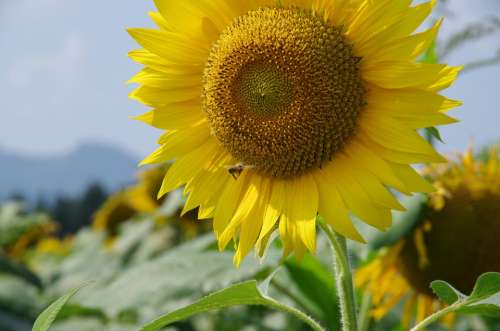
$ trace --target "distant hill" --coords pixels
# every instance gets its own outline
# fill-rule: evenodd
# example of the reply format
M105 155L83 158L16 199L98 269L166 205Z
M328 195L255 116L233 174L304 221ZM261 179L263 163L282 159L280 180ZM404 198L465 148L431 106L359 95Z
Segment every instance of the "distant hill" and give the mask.
M42 196L48 202L58 195L72 195L81 193L90 183L97 182L103 185L106 189L110 190L132 182L137 171L137 158L115 147L90 143L81 145L68 154L44 158L40 157L24 156L0 150L0 200L4 200L14 194L19 194L32 201Z

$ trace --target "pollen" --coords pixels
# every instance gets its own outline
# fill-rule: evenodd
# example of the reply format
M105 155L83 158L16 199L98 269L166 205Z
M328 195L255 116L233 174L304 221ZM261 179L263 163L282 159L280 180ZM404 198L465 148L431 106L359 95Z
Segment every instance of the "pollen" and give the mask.
M354 55L352 46L343 36L342 29L331 24L321 15L310 10L294 8L261 8L236 18L222 33L210 52L204 75L204 107L212 133L224 148L240 162L268 176L286 178L299 176L312 169L321 167L324 162L332 159L345 145L355 132L360 111L365 104L365 90L359 67L360 58Z

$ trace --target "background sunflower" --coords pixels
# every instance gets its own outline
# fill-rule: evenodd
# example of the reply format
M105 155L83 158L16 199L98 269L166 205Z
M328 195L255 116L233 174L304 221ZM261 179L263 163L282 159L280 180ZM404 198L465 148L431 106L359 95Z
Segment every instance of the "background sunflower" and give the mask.
M497 149L493 146L486 161L475 158L471 150L460 156L458 161L451 161L446 165L428 168L425 172L437 189L430 196L419 217L413 230L392 246L383 249L377 258L357 271L356 282L358 287L366 289L372 293L374 307L372 313L376 319L380 319L389 313L400 301L404 300L403 326L407 329L414 317L419 322L442 307L429 285L433 280L440 279L453 284L461 293L470 293L477 278L484 273L492 271L500 272L500 256L498 252L498 235L500 231L500 172ZM449 314L444 322L451 328L453 324L454 316Z

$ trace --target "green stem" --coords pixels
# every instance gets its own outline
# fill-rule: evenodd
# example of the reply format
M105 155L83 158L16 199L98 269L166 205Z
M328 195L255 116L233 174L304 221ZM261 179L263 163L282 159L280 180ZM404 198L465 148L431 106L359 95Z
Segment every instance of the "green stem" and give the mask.
M443 317L447 314L457 309L462 305L465 303L462 301L457 301L456 303L449 306L429 316L425 319L412 328L410 331L415 331L424 330L426 327L442 318Z
M281 303L275 300L270 298L266 298L267 304L272 307L276 309L292 315L296 317L304 322L310 326L312 330L317 331L327 331L317 322L313 318L301 311L295 308Z
M370 327L371 321L371 316L370 314L372 306L372 293L368 290L366 290L363 295L362 300L359 316L359 330L362 331L368 331Z
M334 256L333 260L335 269L335 277L337 284L337 290L338 294L343 328L343 331L358 331L356 315L356 310L351 269L347 253L347 247L346 240L344 237L337 234L327 225L322 222L319 222L320 226L327 236L331 245Z

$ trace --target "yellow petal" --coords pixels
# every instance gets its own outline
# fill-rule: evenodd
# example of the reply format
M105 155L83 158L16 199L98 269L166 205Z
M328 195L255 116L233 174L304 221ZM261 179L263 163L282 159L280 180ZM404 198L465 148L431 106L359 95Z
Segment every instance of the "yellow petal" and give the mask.
M234 257L234 263L239 266L244 257L248 254L255 244L262 227L266 204L268 203L270 190L270 179L266 178L262 178L259 189L259 195L258 200L247 218L242 220L241 225L240 234L237 251Z
M437 153L431 145L413 129L405 126L404 122L394 119L388 117L376 116L377 114L366 112L360 122L360 131L362 131L372 139L379 144L398 151L422 154L431 156L435 156Z
M385 230L392 224L392 216L390 211L388 208L377 205L372 202L370 198L359 184L351 178L344 175L349 170L349 164L343 158L336 158L331 163L328 169L324 170L330 172L331 177L330 182L335 183L336 188L339 192L344 202L347 206L354 214L367 223L381 230Z
M443 20L439 20L433 27L425 31L387 43L374 52L363 58L363 65L375 65L376 63L397 61L406 60L411 61L428 49L435 39Z
M351 23L346 32L347 36L355 40L356 43L360 44L378 31L394 23L395 18L399 17L406 10L411 3L411 0L401 0L397 1L387 0L382 0L380 1L365 1L363 6L358 12L355 19Z
M447 160L442 156L437 153L431 155L415 153L394 149L390 146L380 144L376 142L369 136L362 132L358 132L358 138L365 146L378 155L384 159L392 162L404 164L423 163L433 163L446 162ZM404 193L400 188L397 189Z
M210 139L198 148L175 161L169 169L162 183L162 185L158 195L160 197L184 184L188 182L215 157L221 152L220 148L214 139Z
M404 211L406 210L392 194L381 183L377 178L377 177L366 170L356 162L349 158L348 162L352 165L349 173L346 173L346 175L355 180L364 190L373 202L385 207L397 210Z
M257 204L260 192L262 193L261 189L262 177L251 173L247 171L248 180L241 199L236 210L229 223L219 238L219 249L223 250L234 236L241 223L249 217L253 209Z
M356 49L361 55L365 54L369 54L376 51L388 42L402 38L407 36L414 32L423 22L428 17L437 1L433 0L432 1L415 6L410 8L401 14L395 16L391 23L387 24L383 29L381 29L364 42L356 45Z
M193 100L191 101L183 102L171 104L170 105L155 109L133 118L135 119L157 128L165 130L179 130L198 125L207 120L201 108L201 100Z
M295 179L286 181L286 208L283 209L282 221L294 224L297 237L295 240L300 239L310 252L314 252L316 247L316 217L318 209L318 191L313 177L309 174L305 174Z
M236 180L232 179L227 182L218 202L214 214L214 219L213 223L214 229L217 239L218 239L223 232L227 226L233 215L240 201L243 189L247 183L246 179L247 177L246 171Z
M159 28L170 32L174 31L174 27L173 27L170 25L169 24L159 12L150 12L148 13L152 20L156 23Z
M174 103L187 101L197 99L199 99L202 90L194 88L162 89L145 86L140 86L132 92L129 96L130 98L138 101L144 103L144 104L153 108L158 108Z
M395 175L390 167L382 157L363 143L358 141L360 139L354 139L345 149L345 151L353 161L365 168L376 176L385 184L393 187L406 194L405 187Z
M286 185L284 180L274 179L270 188L270 198L268 203L266 206L266 210L264 214L264 220L262 230L260 235L259 240L261 240L271 232L275 227L275 225L279 218L282 213L283 207L285 202L286 192Z
M190 189L188 198L181 213L181 216L201 205L211 200L214 195L219 195L227 181L230 177L226 170L222 166L214 170L203 170L190 181L186 187L185 192L187 193L189 187Z
M197 127L184 130L167 132L159 141L161 146L146 158L142 161L140 165L164 163L176 157L185 155L193 150L197 146L204 143L209 140L214 141L215 139L210 137L210 132L207 125L201 125Z
M324 219L326 223L332 226L333 230L347 238L365 243L364 239L354 226L354 225L348 214L348 211L344 204L340 195L334 186L327 179L328 177L324 176L323 171L315 171L314 176L317 184L319 195L319 213Z
M189 87L190 88L196 88L201 91L202 87L202 72L175 74L169 74L149 68L145 68L129 80L128 83L135 83L145 85L156 88L163 89L176 89Z
M411 166L398 164L394 163L389 163L394 172L401 180L410 191L415 192L422 192L429 193L435 191L435 188L427 181L414 170Z
M143 28L129 28L127 30L131 36L135 39L137 43L147 50L161 57L170 63L187 64L195 66L203 66L208 56L209 49L203 45L194 43L192 40L181 34L165 31Z
M363 74L363 78L369 82L384 88L410 88L433 89L444 86L445 83L450 83L456 76L456 71L454 77L451 67L441 64L432 64L392 61L390 62L378 63L369 65L368 63L362 67Z

